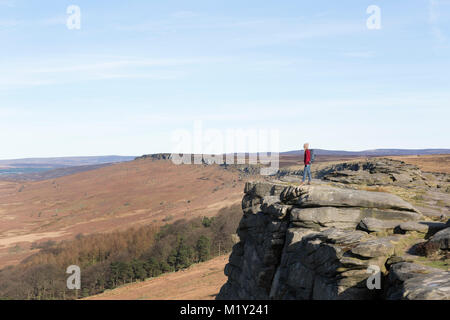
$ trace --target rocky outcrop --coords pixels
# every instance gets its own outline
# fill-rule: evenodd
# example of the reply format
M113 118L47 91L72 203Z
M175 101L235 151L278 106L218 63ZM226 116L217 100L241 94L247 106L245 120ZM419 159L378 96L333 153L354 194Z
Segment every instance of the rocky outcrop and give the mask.
M372 189L377 191L386 190L400 194L406 198L411 202L426 216L434 220L446 221L450 216L449 207L450 209L450 175L442 173L422 172L417 166L411 165L401 161L384 158L369 158L365 160L356 160L333 164L318 162L313 164L311 169L313 178L317 181L325 181L331 184L345 186L358 189L363 185L366 189ZM289 183L298 183L304 170L299 170L298 166L293 166L280 169L277 174L277 178L282 181Z
M408 184L423 185L426 183L426 179L418 167L401 161L382 158L380 159L373 159L365 161L351 162L342 163L328 167L317 173L318 177L327 181L337 182L347 184L385 185L404 185Z
M139 157L136 157L135 160L145 159L158 160L169 160L172 158L171 154L167 153L159 153L155 154L151 154L143 155Z
M448 227L440 231L435 234L430 238L429 242L436 245L439 249L444 250L449 250L450 248L450 227Z
M296 204L300 207L304 208L313 207L342 207L347 208L351 207L366 208L372 208L390 210L395 210L417 212L414 207L397 196L386 193L378 192L372 192L361 190L346 189L333 187L324 185L318 185L305 188L298 188L292 187L285 189L281 195L281 201L289 203Z
M397 233L417 232L423 233L427 233L429 230L429 226L425 224L412 221L408 221L408 222L401 223L397 228Z
M388 288L386 292L386 299L393 300L450 300L450 272L446 272L442 270L407 262L401 262L395 264L390 268L387 281Z
M395 298L436 297L442 293L412 294L402 294L403 290L413 290L411 282L404 281L394 275L390 275L391 270L395 271L399 268L395 265L405 261L397 258L399 250L403 250L407 229L418 229L423 232L422 226L410 225L406 223L418 223L423 216L411 204L392 194L333 187L326 185L315 185L296 188L279 182L252 182L246 184L242 205L244 214L237 231L240 240L234 247L225 271L228 281L221 289L217 299L357 299ZM432 278L419 280L428 283L434 283L444 275L431 270ZM374 289L367 282L378 275L381 280L381 289ZM442 292L448 290L446 298L450 300L450 288L446 289L447 283L438 286ZM403 232L394 234L394 230L399 230L401 224Z

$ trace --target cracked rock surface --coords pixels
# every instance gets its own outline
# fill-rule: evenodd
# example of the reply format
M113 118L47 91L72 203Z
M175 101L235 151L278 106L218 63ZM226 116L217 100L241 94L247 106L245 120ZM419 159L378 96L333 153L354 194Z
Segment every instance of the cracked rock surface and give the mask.
M235 245L225 270L228 280L221 290L216 299L386 299L450 299L449 271L419 265L405 260L402 256L412 245L407 245L412 236L420 235L421 239L438 244L440 250L448 250L449 227L443 228L428 239L424 239L430 228L423 220L422 214L412 205L393 194L322 185L305 186L296 188L280 181L267 182L247 182L242 204L244 214L237 231L240 241ZM378 270L382 285L381 289L369 289L367 281L374 274L371 270ZM372 169L382 172L382 166Z

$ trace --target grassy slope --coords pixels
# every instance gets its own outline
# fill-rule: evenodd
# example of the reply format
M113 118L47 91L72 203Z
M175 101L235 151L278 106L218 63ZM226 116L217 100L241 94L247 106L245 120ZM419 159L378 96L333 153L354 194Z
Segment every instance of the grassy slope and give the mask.
M147 224L162 224L182 218L191 218L197 216L214 216L221 208L241 202L244 182L239 180L236 173L214 166L188 165L177 166L168 161L139 160L130 162L117 164L95 170L44 181L22 183L4 182L0 181L0 266L16 263L30 254L30 244L35 241L70 239L80 233L87 234L110 231Z
M223 271L225 266L228 261L228 255L217 257L206 262L196 264L185 270L164 274L156 278L123 286L113 290L109 290L101 294L86 298L86 300L179 300L183 299L192 300L207 300L214 299L220 289L227 279Z

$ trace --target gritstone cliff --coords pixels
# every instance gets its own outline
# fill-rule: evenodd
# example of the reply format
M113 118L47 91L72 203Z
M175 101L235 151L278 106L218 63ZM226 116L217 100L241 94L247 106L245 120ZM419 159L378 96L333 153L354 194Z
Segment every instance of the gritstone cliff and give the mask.
M324 182L310 186L296 187L280 181L250 182L246 184L242 201L243 215L237 231L240 240L234 246L224 273L229 277L227 282L222 288L216 299L450 299L450 271L419 263L409 253L414 247L433 248L441 254L448 254L450 225L443 222L430 222L413 206L394 194L353 189L343 186L334 186ZM379 270L380 289L369 289L367 279Z

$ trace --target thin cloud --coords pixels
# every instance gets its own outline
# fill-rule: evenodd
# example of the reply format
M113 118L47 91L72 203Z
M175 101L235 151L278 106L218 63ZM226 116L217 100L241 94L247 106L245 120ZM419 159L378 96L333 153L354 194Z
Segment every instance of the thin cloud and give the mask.
M236 18L217 16L209 16L196 14L197 19L178 19L178 17L189 16L188 13L176 13L164 19L157 20L125 25L121 24L114 27L121 31L146 32L152 32L154 35L163 34L175 33L180 30L186 31L187 30L220 30L234 32L238 29L242 35L236 39L239 42L267 45L293 41L325 37L329 37L359 33L365 31L364 25L357 21L331 21L322 19L323 21L312 20L308 22L304 17L284 18L255 18L249 17L236 19Z
M5 20L0 20L0 28L10 28L18 26L22 24L23 24L23 22L22 20L12 19L3 19Z
M444 46L447 45L447 38L439 24L440 20L440 13L439 13L441 5L446 5L450 4L450 1L429 0L429 13L428 17L429 23L431 27L431 32L435 40L440 46Z
M187 75L183 68L187 66L220 62L225 60L222 58L210 58L206 57L192 58L181 58L177 59L173 58L158 59L118 58L106 61L100 58L95 62L85 63L81 61L77 64L73 62L77 59L73 57L72 58L55 61L28 61L30 62L19 61L5 65L0 65L2 72L0 76L0 84L3 90L10 88L63 84L77 82L97 80L132 79L146 79L171 80L178 79Z
M57 17L53 17L44 19L37 21L38 24L47 26L60 25L65 25L67 21L67 17L63 16L55 16Z
M350 52L344 52L343 55L347 57L356 58L371 58L375 56L374 52L370 51L352 51Z
M171 14L171 17L178 18L193 18L198 16L201 14L191 11L178 11Z
M54 67L37 69L32 69L28 72L33 73L60 73L84 71L91 71L122 68L129 67L167 67L191 64L198 62L198 60L194 59L147 59L141 60L138 59L134 60L119 60L107 62L102 62L86 64L81 64L69 66Z

